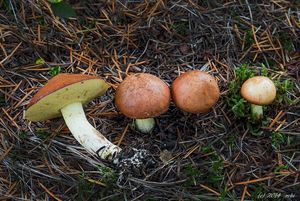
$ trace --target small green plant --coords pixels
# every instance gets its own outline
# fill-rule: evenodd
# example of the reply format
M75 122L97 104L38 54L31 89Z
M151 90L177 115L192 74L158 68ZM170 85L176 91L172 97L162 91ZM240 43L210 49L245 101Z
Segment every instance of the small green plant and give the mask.
M224 179L223 170L224 166L223 161L221 157L218 156L212 161L211 165L212 163L211 168L212 166L212 172L210 176L209 177L211 181L212 185L217 186L215 187L219 186L219 183Z
M208 182L215 187L220 187L220 183L224 178L223 170L224 168L224 162L222 158L218 155L214 148L210 146L207 146L202 148L202 152L205 154L209 154L210 168L209 170L210 170L208 175L204 175L208 177Z
M54 66L56 67L51 67L49 72L51 76L55 76L59 74L61 71L61 67L59 66Z
M184 171L186 175L188 178L186 182L185 183L186 186L190 186L197 185L197 181L199 181L199 180L202 175L201 171L195 166L191 164L189 164L185 169Z
M268 70L267 67L263 64L261 64L262 68L261 66L261 76L266 76L267 78L268 74Z
M97 168L101 175L101 181L107 185L110 185L115 183L117 179L117 177L118 177L116 172L112 169L106 166L102 165L101 166L97 166Z
M42 58L38 58L35 62L35 64L40 65L41 65L45 64L45 60Z
M284 170L288 170L289 166L288 168L288 165L279 165L275 167L274 172L276 175L281 175L282 174L281 171Z
M255 76L255 71L250 69L248 64L243 64L238 68L237 68L235 72L236 72L236 77L237 81L240 85L242 84L248 79Z
M250 109L247 106L247 101L243 99L235 99L233 103L234 103L232 107L232 110L235 115L235 116L240 117L245 117L245 116Z
M92 183L87 181L85 178L86 177L84 173L84 172L80 175L78 185L78 193L76 197L76 200L78 201L82 201L86 200L87 195L91 194L92 193L93 193L95 186L96 185Z
M250 29L246 31L245 34L245 47L248 48L253 45L254 42L253 33L251 29Z
M287 139L287 136L279 132L272 132L271 135L272 145L274 149L280 149L280 146L285 143L286 143Z
M214 148L211 146L205 146L201 148L201 151L205 154L209 154L213 153L214 155L215 151Z
M236 75L236 79L233 81L229 83L229 95L227 99L228 104L235 116L238 118L246 117L250 112L250 105L246 103L248 101L244 100L240 94L240 89L243 83L249 78L253 77L255 74L253 70L249 69L248 64L242 64L240 67L235 70Z
M225 189L221 191L221 193L219 197L219 201L225 201L234 200L230 198L227 198L227 194L230 194L230 196L233 196L229 193L229 192L226 186Z
M277 93L276 102L279 104L293 104L295 103L293 99L292 101L292 94L291 96L293 90L295 86L292 80L287 79L283 81L277 80L275 81L275 85L277 89Z
M261 130L261 126L262 126L261 124L257 124L250 121L249 120L246 124L248 129L249 129L249 133L253 136L262 136L264 132Z
M101 165L96 168L100 171L101 171L101 177L102 175L101 183L105 183L105 186L92 182L93 179L88 177L84 172L80 175L78 183L78 192L75 198L77 198L75 200L79 201L94 200L98 200L98 199L103 197L110 196L116 192L117 191L117 187L115 184L117 178L117 174L111 168L107 167ZM114 196L113 199L118 200L123 200L118 196ZM125 190L124 193L126 192Z

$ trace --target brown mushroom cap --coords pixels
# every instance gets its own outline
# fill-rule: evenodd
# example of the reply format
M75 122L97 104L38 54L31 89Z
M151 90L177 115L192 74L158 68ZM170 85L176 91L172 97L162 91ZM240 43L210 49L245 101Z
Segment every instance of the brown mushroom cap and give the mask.
M54 118L61 116L60 110L65 106L71 103L80 102L84 105L96 97L102 95L109 87L105 82L105 81L94 76L79 74L74 74L62 73L50 79L46 85L40 89L32 99L28 105L28 108L25 114L26 119L33 121L41 121Z
M139 73L128 76L119 86L116 91L115 100L116 105L118 108L125 116L136 119L141 119L152 118L158 116L163 113L167 111L169 106L171 97L169 88L164 81L157 77L153 75L146 73Z
M208 111L212 107L213 107L218 100L220 96L220 91L217 83L214 77L205 72L198 70L193 70L183 74L175 79L172 86L172 93L173 99L177 107L187 112L192 113L203 113Z
M253 104L260 105L266 105L272 103L276 97L276 88L272 80L271 81L268 77L262 76L257 76L250 78L244 82L241 88L241 93L242 97L246 99L249 102Z

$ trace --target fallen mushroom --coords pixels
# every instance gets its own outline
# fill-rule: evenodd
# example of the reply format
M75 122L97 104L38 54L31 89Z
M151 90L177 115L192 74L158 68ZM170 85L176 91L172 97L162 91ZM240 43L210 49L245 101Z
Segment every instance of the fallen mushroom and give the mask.
M116 105L123 114L128 117L135 119L136 128L140 131L144 133L149 133L154 128L155 124L154 118L167 111L169 106L171 97L169 87L159 78L153 75L146 73L139 73L128 76L119 86L116 91L115 101Z
M100 158L105 159L113 160L121 150L119 147L113 144L108 140L88 122L83 109L83 105L86 104L93 99L104 94L109 87L103 80L93 76L78 74L70 74L64 73L56 76L49 80L47 84L39 90L37 94L33 97L28 106L28 108L25 114L25 118L31 121L42 121L58 117L63 116L67 126L77 141L90 152L99 156Z
M217 82L214 77L205 72L198 70L193 70L185 73L175 79L172 85L172 97L177 107L186 112L197 114L198 113L204 113L214 106L218 100L220 96L220 91Z
M272 80L267 77L263 76L257 76L250 78L244 82L241 88L241 96L249 102L251 103L251 112L253 120L260 120L263 116L263 110L262 105L267 105L272 103L276 97L276 88Z

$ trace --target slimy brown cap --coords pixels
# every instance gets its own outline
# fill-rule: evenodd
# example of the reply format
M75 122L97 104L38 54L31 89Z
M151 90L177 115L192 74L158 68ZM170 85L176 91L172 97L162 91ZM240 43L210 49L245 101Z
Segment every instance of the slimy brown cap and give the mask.
M116 91L115 102L118 108L125 116L136 119L141 119L152 118L158 116L163 113L167 111L169 106L171 97L169 88L166 83L159 78L153 75L146 73L138 73L129 76L119 85Z
M172 93L173 99L177 107L184 111L191 113L202 113L206 112L215 105L218 100L220 96L220 91L217 82L214 77L205 72L198 70L193 70L185 73L175 79L172 86Z

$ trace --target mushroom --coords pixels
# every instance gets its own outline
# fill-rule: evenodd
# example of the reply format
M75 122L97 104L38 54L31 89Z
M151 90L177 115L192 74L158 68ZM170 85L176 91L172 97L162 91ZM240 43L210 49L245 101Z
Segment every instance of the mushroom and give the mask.
M102 159L106 159L113 160L121 150L119 147L113 144L108 140L88 122L83 109L83 105L86 104L93 99L104 94L109 87L103 80L94 76L78 74L74 74L62 73L50 79L46 85L39 90L31 100L25 113L25 118L31 121L42 121L58 117L63 116L66 124L77 141L86 149L90 152L97 155Z
M148 133L151 132L155 125L154 118L167 111L169 106L171 97L169 88L166 83L159 78L153 75L146 73L136 73L138 74L129 75L118 87L116 91L115 101L116 105L123 114L128 117L135 119L135 125L138 130L144 133Z
M217 82L214 77L205 72L198 70L193 70L185 73L181 75L175 79L172 85L172 97L177 107L186 112L197 114L198 113L204 113L214 106L218 100L220 96L220 91Z
M250 78L244 82L241 88L241 96L249 102L251 103L251 110L252 118L255 120L260 120L263 116L263 111L262 107L263 105L267 105L272 103L276 97L276 88L272 80L267 77L263 76L257 76Z

